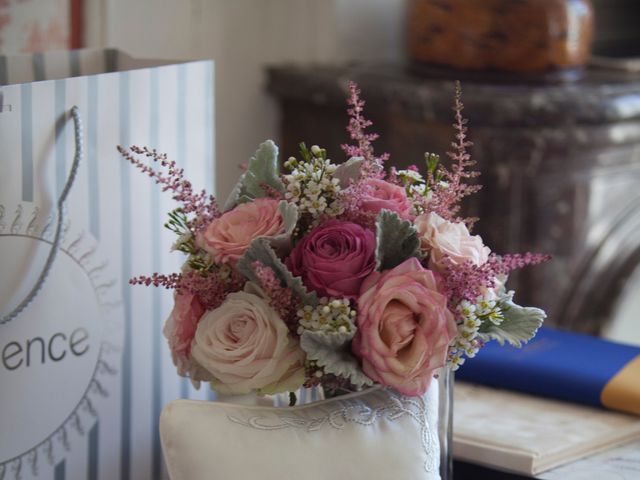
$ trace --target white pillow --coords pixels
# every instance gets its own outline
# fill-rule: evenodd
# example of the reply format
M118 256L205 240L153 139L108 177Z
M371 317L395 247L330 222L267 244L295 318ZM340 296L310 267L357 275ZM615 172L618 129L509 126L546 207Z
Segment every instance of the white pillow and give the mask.
M297 479L304 480L373 480L378 479L439 480L438 405L438 382L434 380L424 397L406 397L387 389L374 389L305 405L281 408L186 400L176 400L165 406L160 419L161 440L170 477L174 480L243 480L248 479L271 480Z

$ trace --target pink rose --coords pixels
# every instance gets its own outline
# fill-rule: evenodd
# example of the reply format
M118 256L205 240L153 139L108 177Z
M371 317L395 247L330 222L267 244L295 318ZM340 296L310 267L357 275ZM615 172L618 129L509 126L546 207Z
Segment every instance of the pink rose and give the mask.
M305 355L297 341L290 337L288 327L266 300L255 294L242 291L229 294L221 306L204 314L198 325L192 344L192 356L199 365L213 376L212 387L220 393L233 395L249 393L254 390L267 394L296 390L304 383L305 374L304 363Z
M419 215L414 221L421 243L421 248L429 253L429 268L442 273L447 268L444 259L448 258L455 266L468 261L477 266L484 264L487 260L491 252L489 248L484 245L481 237L477 235L471 235L466 226L463 222L455 223L446 220L434 213Z
M372 273L363 283L358 304L357 330L352 346L354 353L362 359L364 373L374 381L394 388L405 395L415 396L423 394L429 386L435 370L445 365L449 341L457 334L456 325L453 314L448 310L446 297L438 291L435 276L431 271L424 269L416 258L411 258L391 270Z
M405 189L403 187L378 179L371 179L364 184L369 187L366 194L363 196L361 206L364 211L376 213L383 209L389 210L398 214L399 217L405 220L413 219L411 213L412 207L412 203L407 197Z
M331 220L312 231L297 244L286 261L287 266L295 276L301 276L305 285L322 296L356 298L362 282L375 269L375 237L372 231L366 229L355 223L335 220Z
M232 209L210 223L202 234L198 235L198 245L212 255L216 262L220 263L237 261L249 247L254 239L261 236L273 236L284 232L283 219L278 207L280 202L274 199L266 198L259 198L249 202L241 204Z
M196 296L189 294L176 294L175 299L174 307L164 326L163 333L168 341L172 356L173 361L177 368L178 374L182 376L186 376L192 371L192 367L190 359L191 347L191 343L196 331L197 325L205 310Z

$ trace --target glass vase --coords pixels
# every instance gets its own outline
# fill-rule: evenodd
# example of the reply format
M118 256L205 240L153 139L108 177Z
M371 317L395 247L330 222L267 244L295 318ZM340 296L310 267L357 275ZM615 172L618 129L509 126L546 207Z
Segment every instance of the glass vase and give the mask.
M453 463L452 450L453 440L453 408L454 386L454 373L450 367L446 366L440 369L438 375L436 384L438 388L438 433L440 448L440 472L441 480L451 480L453 477Z

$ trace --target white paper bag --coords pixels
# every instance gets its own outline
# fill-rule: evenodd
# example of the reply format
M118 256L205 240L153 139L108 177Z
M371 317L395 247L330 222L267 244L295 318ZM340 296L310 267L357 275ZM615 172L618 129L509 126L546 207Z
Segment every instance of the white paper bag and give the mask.
M15 318L0 325L0 478L111 479L155 479L164 476L157 422L164 403L179 397L206 398L207 392L196 392L176 374L160 329L172 306L171 291L128 285L128 279L136 275L177 271L179 259L167 253L174 238L163 227L166 212L175 207L170 195L118 156L115 146L135 144L155 148L178 162L197 189L213 190L213 63L208 61L164 65L160 62L136 60L114 50L89 50L0 58L0 316L5 317L35 285L48 257L56 230L56 203L68 179L76 147L70 111L75 104L84 127L82 138L85 153L67 199L62 243L47 277L32 303Z

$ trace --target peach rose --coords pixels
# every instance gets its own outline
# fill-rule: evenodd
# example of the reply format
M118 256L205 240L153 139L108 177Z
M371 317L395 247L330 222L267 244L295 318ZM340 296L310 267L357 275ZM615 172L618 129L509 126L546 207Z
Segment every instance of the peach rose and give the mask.
M294 390L300 387L304 381L305 374L304 363L305 355L298 342L289 336L289 330L286 324L264 299L255 294L242 291L229 294L221 306L204 314L198 325L192 345L192 355L199 365L215 377L211 384L214 389L223 394L244 394L256 390L268 394Z
M259 198L249 202L241 204L232 209L210 223L198 237L198 245L212 255L216 262L221 263L237 261L249 247L254 239L261 236L273 236L284 232L283 219L278 207L280 201L269 198Z
M444 263L444 257L448 258L455 266L469 261L478 266L484 264L492 251L483 244L482 238L478 235L471 235L466 226L463 222L456 223L445 220L435 213L419 215L414 221L421 243L421 248L429 253L429 268L442 273L446 267Z
M195 334L197 325L205 310L196 296L189 294L176 294L175 299L174 307L164 326L163 333L168 341L172 356L173 361L177 368L178 374L182 376L187 376L192 371L192 367L190 359L191 346L191 342Z
M411 211L412 207L411 201L407 197L405 189L403 187L378 179L372 179L365 182L368 187L368 192L363 196L361 206L364 211L376 213L383 209L389 210L396 213L401 218L405 220L412 219Z
M446 297L438 292L435 276L431 271L424 269L416 258L410 258L393 269L383 272L374 272L363 283L358 304L357 330L352 346L354 353L361 359L364 373L374 381L394 388L405 395L415 396L423 394L429 386L435 370L446 363L449 341L456 335L457 330L453 314L448 310Z

